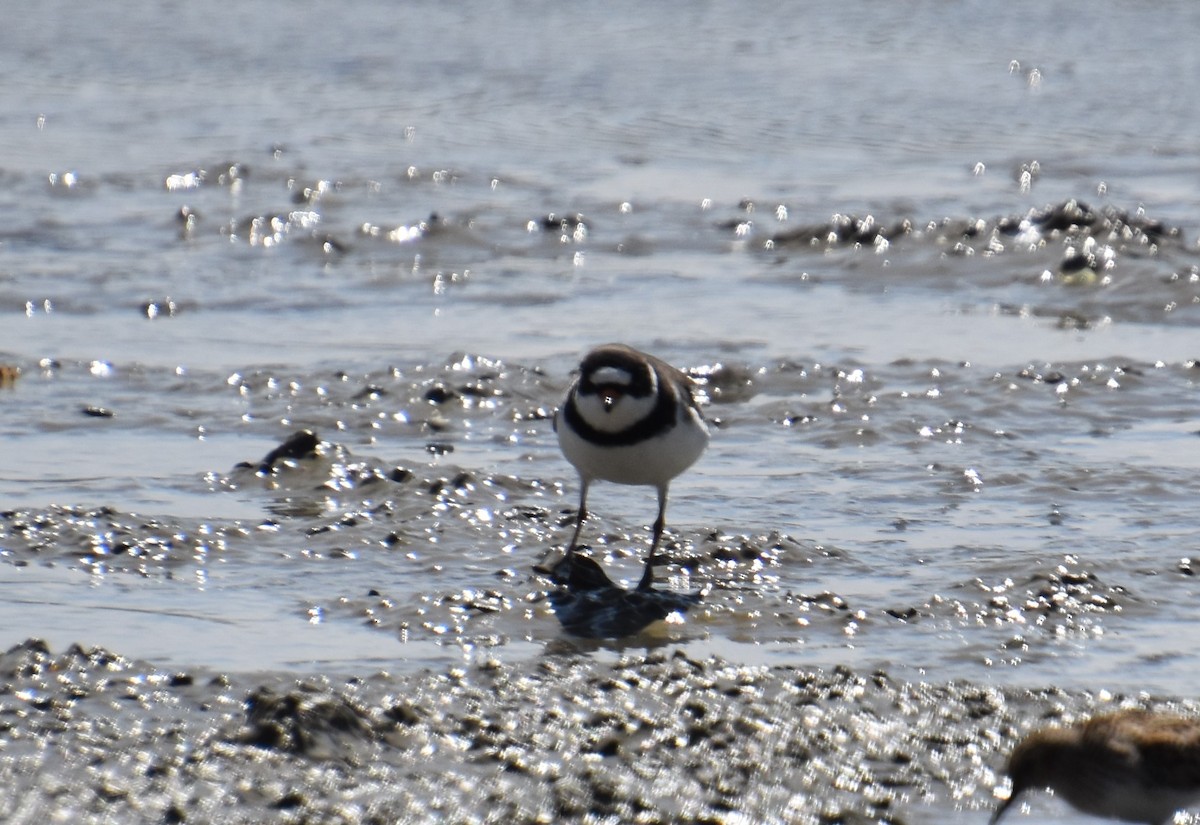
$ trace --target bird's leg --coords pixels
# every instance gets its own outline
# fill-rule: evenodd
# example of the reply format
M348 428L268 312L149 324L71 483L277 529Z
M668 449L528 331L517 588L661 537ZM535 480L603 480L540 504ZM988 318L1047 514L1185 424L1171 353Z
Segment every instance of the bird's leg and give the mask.
M575 556L576 545L584 522L587 516L586 501L589 484L587 480L581 479L581 485L580 502L574 531L564 557L550 567L546 567L546 562L555 552L553 546L549 549L539 562L533 568L535 572L551 575L552 579L558 580L560 575L569 577L571 569Z
M569 558L575 552L578 540L583 524L587 517L586 501L589 485L589 481L585 479L581 479L580 503L579 504L575 528L566 552Z
M653 581L653 568L660 559L656 554L658 546L661 541L665 525L665 515L667 500L667 487L663 486L658 489L658 514L653 526L652 543L646 560L643 574L636 589L643 591L651 589Z

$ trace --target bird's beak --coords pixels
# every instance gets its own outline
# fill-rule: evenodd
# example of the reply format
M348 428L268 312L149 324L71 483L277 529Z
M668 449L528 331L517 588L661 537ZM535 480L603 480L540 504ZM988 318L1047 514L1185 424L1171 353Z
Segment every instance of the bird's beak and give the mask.
M618 403L623 396L620 391L613 389L606 389L601 394L601 398L604 409L606 413L611 411L614 406Z

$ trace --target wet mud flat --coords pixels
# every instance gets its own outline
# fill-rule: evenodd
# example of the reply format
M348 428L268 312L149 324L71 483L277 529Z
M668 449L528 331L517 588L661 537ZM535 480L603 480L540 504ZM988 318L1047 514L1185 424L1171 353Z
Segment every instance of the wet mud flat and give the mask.
M163 601L184 597L221 620L229 618L183 586L270 601L270 613L236 621L158 666L137 638L94 650L95 616L52 650L30 639L0 660L0 815L6 821L238 822L557 821L899 823L984 821L1011 745L1031 728L1129 704L1196 713L1195 707L1155 695L1182 695L1191 660L1172 624L1190 620L1194 578L1189 547L1197 361L1133 359L971 362L963 357L811 360L799 346L788 356L748 353L713 363L711 352L684 352L680 361L701 384L719 435L703 470L678 487L671 525L671 592L712 588L689 614L683 636L649 650L567 643L531 566L566 538L576 494L548 426L570 367L456 352L392 368L246 366L236 372L107 366L101 362L19 360L13 409L40 412L73 399L73 431L118 442L148 429L158 442L197 430L242 439L246 461L197 474L167 473L164 483L212 508L203 517L141 516L128 505L37 505L0 512L0 549L14 571L79 571L90 600L159 619L176 618ZM1194 253L1158 227L1074 205L1035 213L1017 235L1047 230L1053 238L992 292L997 316L1054 318L1072 331L1162 318L1163 306L1195 304ZM215 648L252 636L296 640L313 619L355 631L396 665L346 663L303 677L273 662L259 675L194 665ZM611 504L589 528L592 556L614 575L638 563L646 543L641 511ZM943 235L838 223L775 239L775 247L803 258L816 240L842 249L878 239L941 254ZM1110 296L1102 248L1067 257L1063 221L1134 239L1111 250L1147 268L1135 300ZM103 468L69 493L73 502L122 502L148 482ZM32 588L21 594L22 639L63 629L62 608ZM762 665L697 654L706 642L787 656ZM966 261L1013 226L1002 223L953 243ZM422 669L404 657L415 640L440 649L443 663ZM212 516L231 502L253 505L253 518ZM466 647L479 653L468 665L443 662ZM1140 249L1168 245L1166 263Z
M489 658L470 666L403 674L379 672L346 677L232 676L204 670L169 671L98 648L54 651L33 638L0 656L0 782L8 791L0 802L0 815L7 823L34 822L49 814L74 822L552 822L556 821L865 823L870 822L980 821L1004 790L999 768L1015 741L1032 727L1073 720L1097 710L1132 706L1196 713L1195 703L1060 690L999 689L965 681L925 683L896 681L883 670L736 667L717 658L696 659L669 649L630 651L608 661L567 652L519 667Z
M3 821L240 822L554 821L863 823L983 822L1004 784L997 772L1017 739L1037 727L1127 705L1198 713L1181 688L1141 692L1141 677L1190 658L1161 642L1115 653L1145 670L1086 682L1079 656L1146 626L1190 616L1192 569L1174 538L1188 533L1195 364L1034 364L997 370L938 361L800 368L791 362L706 368L705 386L726 445L748 438L806 438L822 446L806 453L830 478L879 478L878 499L813 506L788 534L756 532L761 500L740 516L731 490L763 484L758 468L716 463L729 504L719 523L683 518L672 528L670 590L712 586L677 636L597 646L569 641L546 605L549 582L531 575L531 564L568 535L574 497L551 453L546 415L562 387L537 369L457 356L438 368L322 380L320 394L264 372L245 379L262 436L245 462L194 481L210 496L248 495L265 513L255 521L144 517L112 507L48 507L0 512L0 542L14 571L85 570L90 591L137 610L141 590L179 595L178 583L204 579L241 597L263 590L275 606L271 616L210 635L207 645L236 644L239 636L300 634L316 607L330 626L355 626L395 666L340 664L308 677L272 664L259 673L194 665L212 649L187 650L167 665L136 651L141 639L93 649L89 630L72 629L84 648L35 642L59 606L24 607L30 638L0 657L0 811ZM614 507L592 525L593 556L613 574L638 562L646 531ZM748 663L695 652L696 635L785 652L781 664ZM1118 524L1106 545L1100 510L1127 508L1140 495L1172 506L1131 526L1139 553ZM414 639L477 652L470 663L419 667L404 659L403 644ZM381 406L413 413L384 420L378 442L408 444L414 459L398 464L352 434L373 431ZM938 565L905 564L906 555L878 552L877 528L902 533L906 546L937 552ZM515 442L530 456L512 475L476 459ZM1170 441L1181 459L1148 463L1144 429L1153 434L1153 457ZM855 519L877 508L870 534L846 535ZM1001 528L1002 540L967 524L981 513ZM322 429L285 435L283 418ZM1013 519L1012 508L1044 516L1037 526ZM1062 498L1065 479L1087 494ZM1020 420L1044 407L1038 429Z

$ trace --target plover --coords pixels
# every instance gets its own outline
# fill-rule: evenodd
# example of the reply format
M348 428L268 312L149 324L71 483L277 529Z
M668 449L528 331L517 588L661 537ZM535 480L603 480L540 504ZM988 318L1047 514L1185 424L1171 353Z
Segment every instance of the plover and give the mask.
M1013 785L1009 798L1000 805L990 821L994 825L1025 791L1051 789L1080 811L1095 816L1153 825L1169 823L1177 812L1200 802L1200 719L1136 710L1126 710L1095 717L1070 727L1051 727L1034 732L1014 749L1007 768Z
M553 422L562 453L579 473L581 489L576 526L566 553L572 558L587 512L586 506L589 487L596 480L655 487L658 495L658 514L653 526L653 537L638 590L651 588L656 552L664 530L669 483L698 459L707 446L710 434L692 392L690 377L660 359L621 344L606 344L590 351L583 359L580 370Z

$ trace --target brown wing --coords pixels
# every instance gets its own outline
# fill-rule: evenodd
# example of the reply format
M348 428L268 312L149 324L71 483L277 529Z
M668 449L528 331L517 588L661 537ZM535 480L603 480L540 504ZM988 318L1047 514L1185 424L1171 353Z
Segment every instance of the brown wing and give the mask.
M1153 781L1178 791L1200 791L1200 719L1160 713L1143 716L1138 719L1136 730L1136 740L1140 756L1139 767L1148 782ZM1130 731L1131 738L1135 731Z
M1082 742L1106 753L1112 759L1141 774L1143 784L1160 785L1178 791L1200 790L1200 719L1135 709L1094 717L1083 724Z
M654 356L642 353L644 357L650 362L662 378L670 381L679 389L682 399L698 411L700 410L694 391L695 383L689 375L676 367Z

